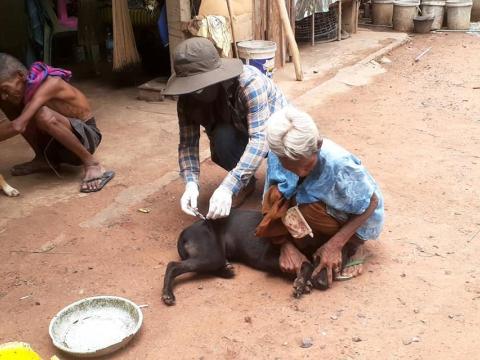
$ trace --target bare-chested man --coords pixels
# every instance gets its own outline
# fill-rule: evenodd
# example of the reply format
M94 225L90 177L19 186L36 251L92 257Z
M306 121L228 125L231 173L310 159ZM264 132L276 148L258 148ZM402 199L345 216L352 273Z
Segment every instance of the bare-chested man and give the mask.
M58 168L60 164L83 165L85 170L85 175L80 188L80 192L93 192L101 190L114 176L114 171L107 171L93 155L101 141L102 136L96 125L90 105L84 94L67 82L71 75L70 71L50 67L42 63L34 63L29 71L15 58L5 53L0 53L0 108L12 122L0 123L0 142L19 134L23 136L35 152L35 158L30 162L14 166L12 170L12 175L20 176L42 171Z

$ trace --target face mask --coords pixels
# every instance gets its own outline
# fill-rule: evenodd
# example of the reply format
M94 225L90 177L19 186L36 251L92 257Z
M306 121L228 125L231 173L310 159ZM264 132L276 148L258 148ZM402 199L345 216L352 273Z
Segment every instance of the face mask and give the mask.
M213 102L217 97L218 92L218 88L217 84L201 89L193 93L192 96L197 100L201 102L208 103Z

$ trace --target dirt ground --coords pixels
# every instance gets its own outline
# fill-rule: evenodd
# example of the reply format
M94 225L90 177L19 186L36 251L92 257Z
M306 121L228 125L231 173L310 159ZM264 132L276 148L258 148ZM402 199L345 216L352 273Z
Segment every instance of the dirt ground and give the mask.
M205 276L184 276L176 285L177 306L165 307L160 298L164 269L169 260L177 259L176 238L181 229L193 221L180 212L178 204L183 185L176 178L175 157L154 158L155 144L152 136L146 136L142 151L132 154L129 149L138 145L136 129L121 129L124 137L114 136L107 140L102 151L113 153L109 166L121 170L115 181L99 194L67 196L54 190L66 181L72 189L77 186L78 172L68 171L65 179L56 179L51 175L37 175L33 178L42 185L36 190L22 189L28 180L8 178L28 196L30 192L39 198L36 206L22 207L21 213L15 213L16 199L1 198L2 207L17 215L0 220L0 342L19 340L28 342L46 358L56 353L47 332L50 319L60 308L80 298L102 294L120 295L147 306L144 310L144 325L138 336L123 350L107 359L292 359L321 357L327 359L429 359L478 358L477 330L480 324L479 218L480 140L479 64L480 38L462 34L433 34L415 37L411 43L386 56L393 62L382 65L385 71L366 86L346 86L350 89L321 100L317 98L318 92L308 92L296 101L314 116L322 133L359 156L380 184L385 198L387 221L381 239L367 244L370 254L365 274L355 280L339 283L326 292L315 292L299 300L291 298L291 286L287 281L252 270L240 264L236 265L237 276L231 280ZM202 165L202 209L206 208L209 195L222 178L222 172L207 159ZM259 208L261 185L245 208ZM2 153L1 173L19 157L13 154L5 159ZM428 46L433 49L417 63L412 60ZM313 345L308 348L299 347L304 338L311 338ZM165 137L178 136L163 125ZM139 186L129 186L135 177L142 180ZM148 214L138 212L137 208L151 208Z

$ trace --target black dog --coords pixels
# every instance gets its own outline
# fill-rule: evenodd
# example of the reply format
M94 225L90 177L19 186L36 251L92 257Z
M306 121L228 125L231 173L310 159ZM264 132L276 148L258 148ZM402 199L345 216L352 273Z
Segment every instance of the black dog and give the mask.
M280 249L278 245L273 245L266 239L254 236L255 229L263 217L259 211L233 210L228 218L213 220L201 220L186 228L180 235L177 245L179 254L182 261L169 263L165 272L162 298L165 304L172 305L176 302L172 288L175 277L188 272L211 273L226 278L230 278L234 276L233 268L229 261L239 262L256 269L275 274L282 274L279 263ZM299 298L302 294L310 292L311 283L310 279L315 265L307 261L302 264L300 272L294 282L294 296ZM327 289L326 272L325 268L320 274L316 288Z

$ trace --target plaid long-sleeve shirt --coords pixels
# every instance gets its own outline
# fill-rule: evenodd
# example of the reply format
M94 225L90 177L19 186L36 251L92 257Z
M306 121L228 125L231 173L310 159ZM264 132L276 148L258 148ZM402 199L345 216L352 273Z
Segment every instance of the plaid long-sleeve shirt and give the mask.
M248 131L249 140L244 152L235 168L230 171L221 183L235 194L247 184L268 152L268 146L266 141L265 130L266 122L272 114L287 105L287 101L280 89L267 77L254 67L245 64L242 74L238 78L238 84L236 92L231 100L226 99L229 103L230 110L237 116L230 116L236 129ZM177 108L178 112L180 136L179 150L179 159L180 173L186 182L192 181L198 183L200 174L199 153L200 124L204 124L201 119L210 113L197 109L188 108L180 99Z

